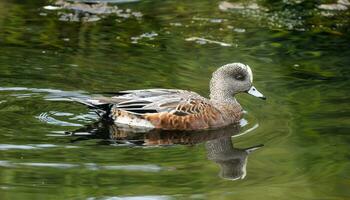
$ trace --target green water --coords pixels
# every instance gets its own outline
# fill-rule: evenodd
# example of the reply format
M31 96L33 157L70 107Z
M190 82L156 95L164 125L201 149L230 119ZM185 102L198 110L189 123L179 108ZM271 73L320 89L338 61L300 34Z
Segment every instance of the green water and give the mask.
M219 1L116 1L101 13L94 15L67 9L51 9L44 6L56 6L53 1L30 1L0 0L0 199L206 199L330 199L335 200L350 199L350 135L350 47L350 10L322 10L319 6L333 1L260 1L241 4L230 4L231 8ZM233 139L235 148L244 148L261 144L265 146L249 155L245 179L235 181L224 179L220 174L219 164L208 158L205 140L191 145L172 145L147 147L118 144L107 137L70 136L66 131L73 131L98 120L96 114L85 107L76 103L64 101L52 101L59 98L130 89L151 88L176 88L193 90L207 97L210 75L218 67L229 62L242 62L250 65L254 74L254 85L269 99L265 102L242 93L237 98L247 112L245 118L248 123L241 131L247 133Z

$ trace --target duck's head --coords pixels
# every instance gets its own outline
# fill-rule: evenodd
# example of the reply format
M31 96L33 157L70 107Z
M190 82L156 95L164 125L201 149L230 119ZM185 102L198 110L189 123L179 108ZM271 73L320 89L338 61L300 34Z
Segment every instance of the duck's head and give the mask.
M212 78L210 84L210 92L211 98L217 99L218 98L226 98L231 97L236 94L241 92L245 92L254 96L265 100L267 98L263 94L258 91L253 85L253 76L251 68L247 65L240 63L230 63L232 64L227 64L219 68L212 74Z

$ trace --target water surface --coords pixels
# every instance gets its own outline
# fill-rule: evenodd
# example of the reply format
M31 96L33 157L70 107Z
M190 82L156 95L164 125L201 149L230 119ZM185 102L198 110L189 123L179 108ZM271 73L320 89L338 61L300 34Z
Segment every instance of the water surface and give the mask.
M349 151L350 137L350 95L349 7L344 0L339 3L328 1L237 1L233 2L211 1L105 1L101 4L91 4L57 1L17 1L1 0L0 8L0 199L222 199L350 199ZM176 88L193 90L208 97L208 84L211 74L217 67L230 62L242 62L251 66L254 73L254 85L269 99L265 102L242 93L237 97L246 111L247 124L240 132L249 131L240 136L232 138L234 149L242 149L261 144L266 145L249 155L245 179L229 180L221 173L220 165L208 156L206 140L185 144L168 143L154 146L134 145L127 142L117 142L108 136L94 137L89 134L72 135L65 132L73 131L97 121L98 116L82 105L64 100L68 97L84 97L98 93L129 89L152 88Z

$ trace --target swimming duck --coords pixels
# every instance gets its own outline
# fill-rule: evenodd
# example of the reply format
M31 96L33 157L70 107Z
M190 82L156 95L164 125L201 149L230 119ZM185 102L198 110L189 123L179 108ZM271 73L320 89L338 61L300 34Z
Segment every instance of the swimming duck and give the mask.
M155 89L129 90L117 92L114 97L102 97L91 99L80 100L80 102L85 104L92 108L104 112L104 115L113 120L117 126L146 129L181 130L193 130L214 129L236 123L242 118L243 111L241 106L234 97L238 93L245 92L261 99L267 99L252 85L253 79L252 69L247 65L240 63L231 63L220 67L213 73L210 83L210 99L205 98L194 92L185 90L173 89Z

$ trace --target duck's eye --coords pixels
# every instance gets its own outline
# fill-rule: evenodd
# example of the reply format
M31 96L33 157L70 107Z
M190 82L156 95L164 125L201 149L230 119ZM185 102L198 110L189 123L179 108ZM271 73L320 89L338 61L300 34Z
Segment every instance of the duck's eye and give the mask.
M242 81L246 78L245 77L243 74L239 73L235 75L235 79L238 80Z

